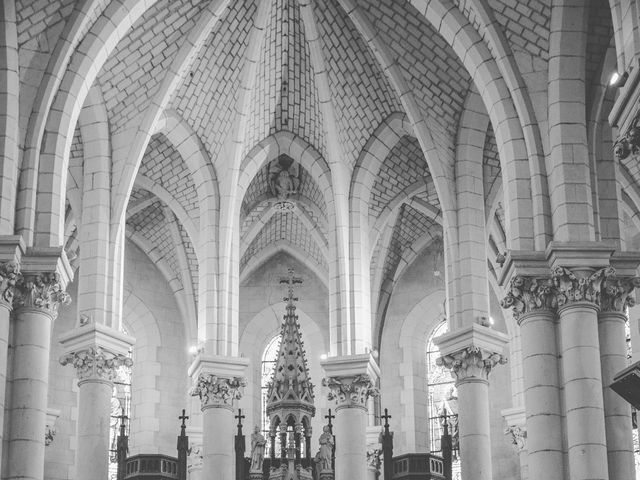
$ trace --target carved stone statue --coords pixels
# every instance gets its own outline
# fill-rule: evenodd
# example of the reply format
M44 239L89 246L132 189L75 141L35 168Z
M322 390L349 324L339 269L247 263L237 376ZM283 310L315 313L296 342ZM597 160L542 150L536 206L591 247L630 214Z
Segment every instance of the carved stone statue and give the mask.
M265 437L260 433L260 429L257 425L254 427L254 431L251 436L251 464L250 471L262 471L262 466L264 457L266 442Z
M319 463L320 471L327 470L331 470L332 462L333 447L334 443L333 435L329 432L329 427L325 425L323 428L323 432L319 438L320 448L318 454Z

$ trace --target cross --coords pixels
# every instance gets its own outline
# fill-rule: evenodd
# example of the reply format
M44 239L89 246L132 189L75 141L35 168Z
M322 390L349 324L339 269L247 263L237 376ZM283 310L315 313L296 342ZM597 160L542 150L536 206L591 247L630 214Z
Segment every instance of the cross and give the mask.
M128 418L128 417L125 413L125 409L123 406L121 415L117 417L119 419L121 423L120 428L120 434L121 436L125 436L125 422Z
M301 284L303 281L301 277L294 277L294 271L291 267L288 270L288 278L280 278L280 284L288 284L288 296L284 298L284 301L292 302L297 300L298 299L293 297L293 288L295 284Z
M238 430L238 435L242 435L242 419L246 418L244 417L246 416L242 415L241 409L238 409L238 416L237 414L234 418L238 419L238 426L237 424Z
M392 418L392 416L388 414L388 410L389 409L385 408L384 413L384 415L381 415L380 418L385 420L385 424L384 425L386 434L387 432L388 434L389 429L388 431L389 426L388 419Z
M185 420L191 418L188 416L186 416L186 412L185 409L182 409L182 415L177 418L182 421L181 428L183 434L184 432L184 431L186 427Z
M328 419L328 425L330 433L332 433L332 419L336 418L335 415L332 415L331 409L328 409L328 416L327 414L324 418Z

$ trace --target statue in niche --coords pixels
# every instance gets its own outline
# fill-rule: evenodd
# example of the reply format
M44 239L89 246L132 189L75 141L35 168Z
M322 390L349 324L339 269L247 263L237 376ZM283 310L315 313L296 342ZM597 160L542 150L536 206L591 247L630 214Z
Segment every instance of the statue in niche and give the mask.
M254 431L251 436L251 464L250 471L262 471L262 466L263 462L266 443L265 437L260 433L260 429L257 425L254 427Z
M323 432L319 438L320 448L317 457L319 461L318 464L320 471L327 470L331 470L332 462L332 455L334 442L333 435L330 433L329 426L325 425L323 428Z
M278 159L272 162L269 167L269 185L271 192L278 200L280 204L290 203L289 197L298 192L299 184L298 167L291 158L285 155L281 155Z

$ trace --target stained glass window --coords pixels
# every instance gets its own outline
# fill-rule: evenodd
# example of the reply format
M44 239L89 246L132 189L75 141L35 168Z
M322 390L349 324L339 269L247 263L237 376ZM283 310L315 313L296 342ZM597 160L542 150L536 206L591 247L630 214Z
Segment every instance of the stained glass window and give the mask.
M434 328L427 342L426 367L429 423L430 452L436 454L442 454L441 438L443 434L444 416L446 412L449 433L452 437L454 452L452 470L454 480L461 480L460 463L458 454L458 430L457 426L458 410L457 391L454 380L446 368L438 366L436 362L440 355L439 349L435 344L434 339L442 335L448 331L448 325L445 319Z

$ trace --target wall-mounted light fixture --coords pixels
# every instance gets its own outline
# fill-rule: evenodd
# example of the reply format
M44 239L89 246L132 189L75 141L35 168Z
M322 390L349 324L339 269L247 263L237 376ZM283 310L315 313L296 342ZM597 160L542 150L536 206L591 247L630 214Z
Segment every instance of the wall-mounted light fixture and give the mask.
M620 88L624 86L627 80L629 75L626 71L621 74L616 71L611 76L609 82L609 86L616 88Z

